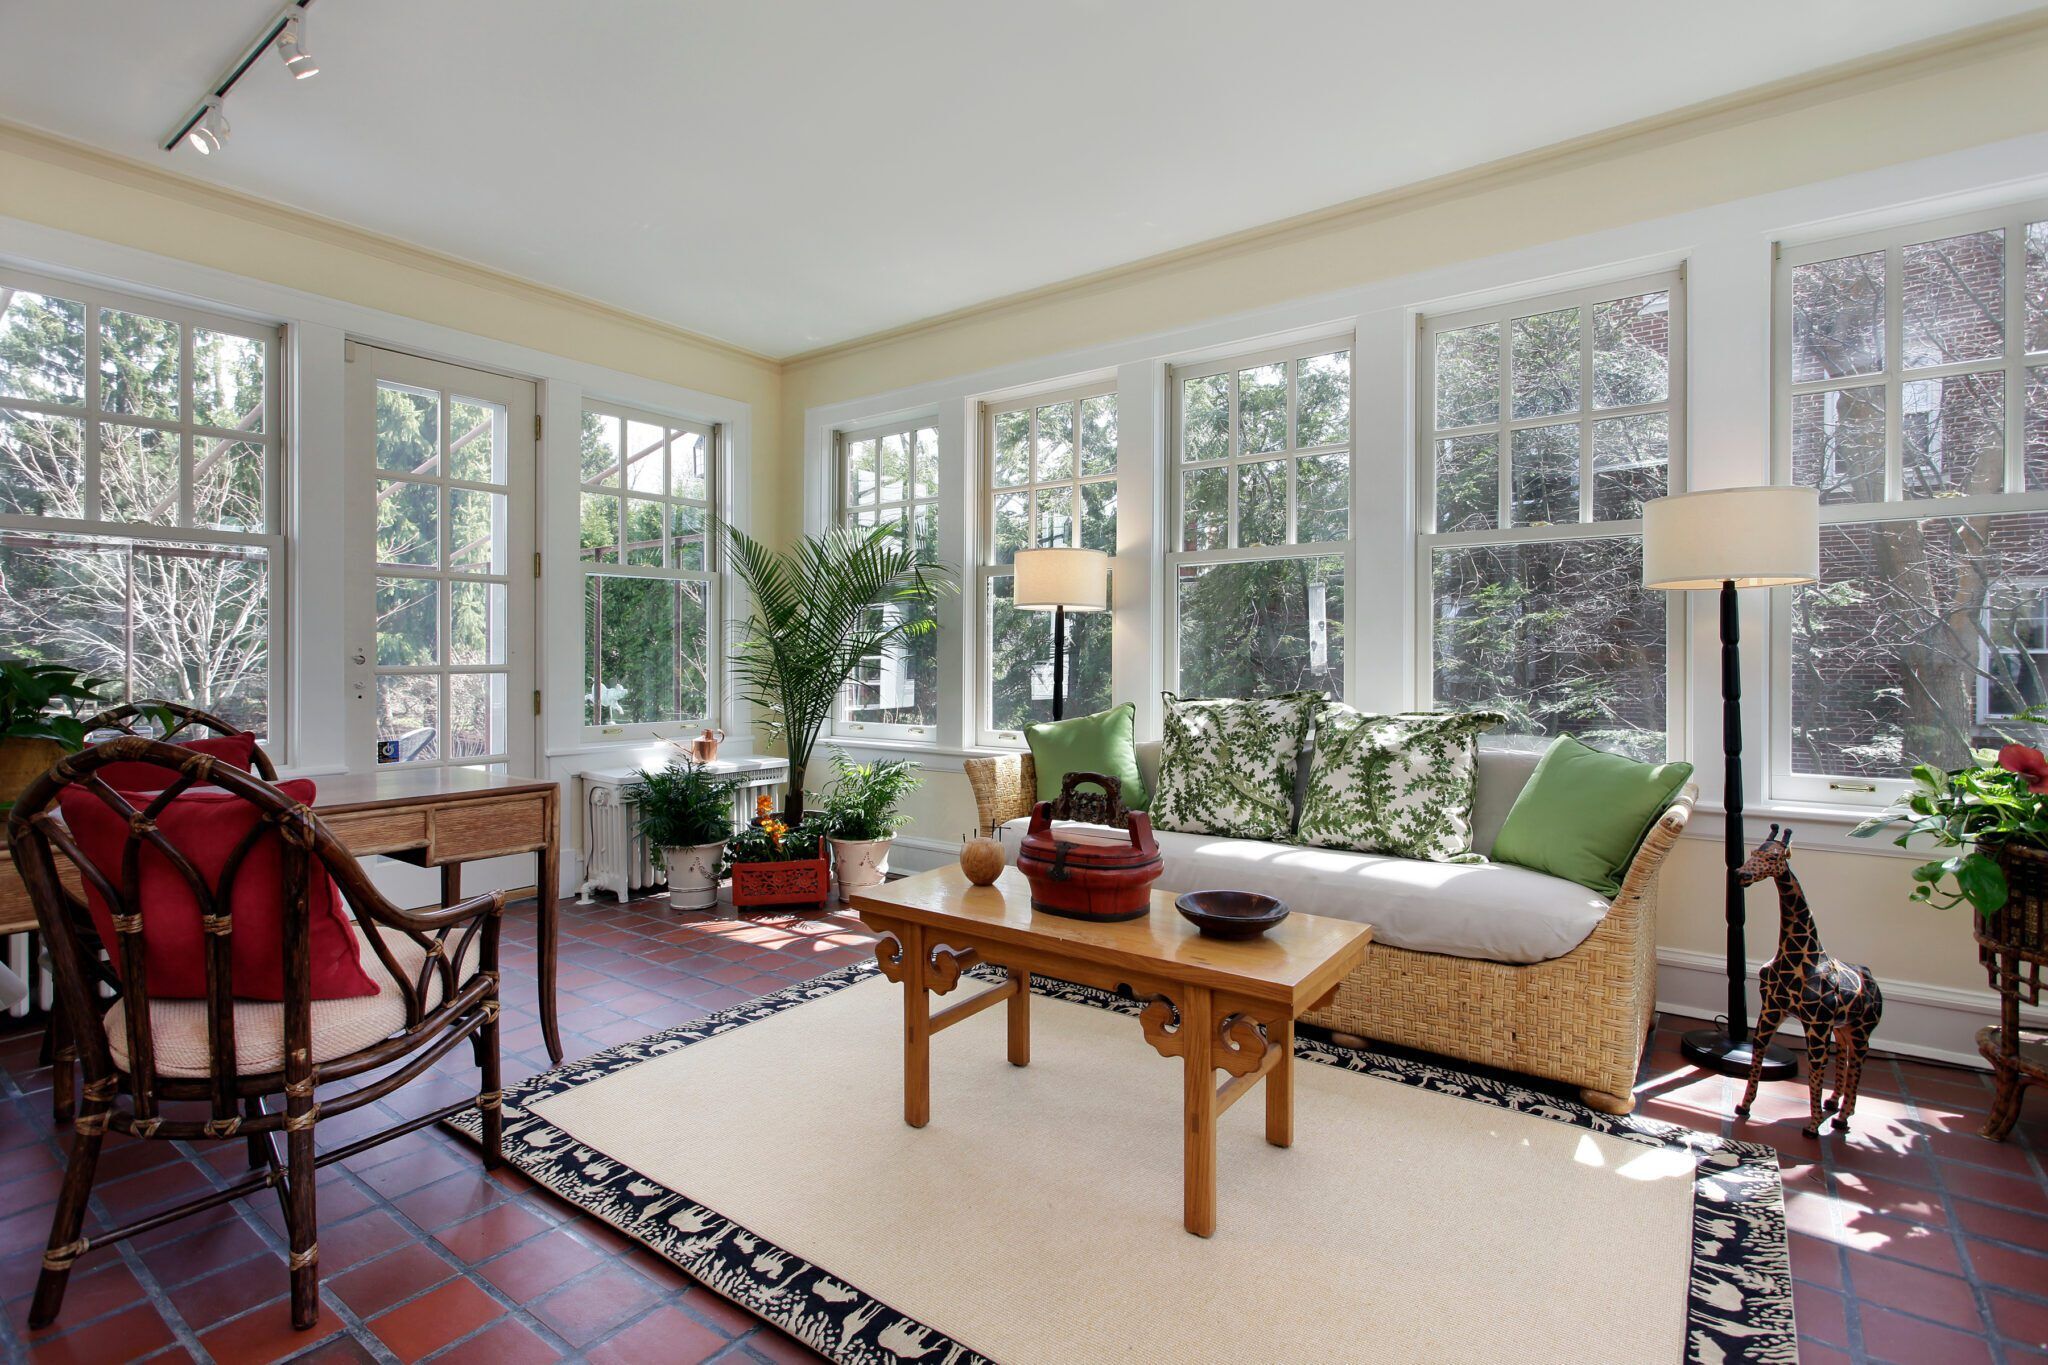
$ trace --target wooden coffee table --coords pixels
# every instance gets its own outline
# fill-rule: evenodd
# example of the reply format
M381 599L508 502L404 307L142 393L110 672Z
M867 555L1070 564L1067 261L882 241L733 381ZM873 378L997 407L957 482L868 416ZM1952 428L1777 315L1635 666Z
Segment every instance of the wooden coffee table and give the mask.
M1008 1002L1008 1060L1019 1067L1029 1063L1029 974L1035 973L1108 990L1126 987L1145 1005L1139 1016L1145 1039L1160 1053L1183 1061L1185 1226L1197 1236L1211 1236L1216 1222L1216 1124L1224 1112L1262 1079L1266 1084L1266 1138L1273 1146L1291 1146L1293 1135L1293 1047L1295 1019L1324 1004L1361 960L1372 938L1369 925L1295 913L1260 939L1236 942L1204 937L1173 908L1173 893L1153 891L1151 915L1117 923L1093 923L1032 911L1027 881L1008 868L993 886L976 888L951 866L856 892L851 901L865 923L881 936L875 948L883 975L904 987L905 1120L920 1129L930 1118L929 1048L932 1035L1000 1002ZM933 1013L929 996L953 992L967 968L984 963L1006 969L1008 981Z

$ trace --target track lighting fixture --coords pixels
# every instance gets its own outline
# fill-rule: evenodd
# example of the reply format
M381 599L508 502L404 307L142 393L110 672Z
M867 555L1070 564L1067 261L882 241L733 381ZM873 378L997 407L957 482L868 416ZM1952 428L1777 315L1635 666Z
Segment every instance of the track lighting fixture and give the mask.
M187 144L203 155L210 155L228 140L231 130L224 114L224 103L218 96L207 99L202 114L186 135Z
M210 156L227 141L230 129L223 111L224 101L242 77L261 59L264 52L273 46L294 78L302 80L318 73L319 68L306 44L304 13L314 0L288 0L240 51L240 55L221 74L200 102L190 107L181 122L175 124L160 145L167 152L176 150L181 144L201 154Z
M287 68L296 79L302 80L318 74L319 68L310 51L305 45L302 18L296 15L287 19L275 43L276 49Z

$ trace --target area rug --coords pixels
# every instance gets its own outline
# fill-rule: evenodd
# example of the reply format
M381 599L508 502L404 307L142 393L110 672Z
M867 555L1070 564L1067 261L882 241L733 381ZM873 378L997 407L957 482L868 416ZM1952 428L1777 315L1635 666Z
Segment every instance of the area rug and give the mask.
M931 1124L915 1131L901 1122L901 992L865 964L572 1063L506 1092L506 1156L516 1167L830 1358L848 1362L1445 1360L1796 1361L1782 1194L1775 1152L1646 1120L1610 1117L1512 1084L1363 1050L1298 1039L1296 1143L1288 1150L1266 1145L1258 1095L1233 1108L1218 1127L1218 1230L1203 1240L1181 1228L1181 1068L1144 1043L1130 1002L1083 988L1039 981L1029 1068L1006 1064L1002 1010L985 1011L933 1040Z

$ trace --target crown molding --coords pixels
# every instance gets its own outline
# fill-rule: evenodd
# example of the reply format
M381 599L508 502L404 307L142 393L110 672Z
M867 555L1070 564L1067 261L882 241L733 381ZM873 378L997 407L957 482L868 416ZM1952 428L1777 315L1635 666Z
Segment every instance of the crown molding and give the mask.
M628 310L439 251L255 196L177 174L34 128L0 120L0 153L14 154L210 210L520 300L572 310L605 323L628 327L662 340L691 346L779 373L783 363L775 357Z
M971 322L1002 316L1052 301L1306 239L1342 232L1372 221L1669 144L1959 66L2020 47L2048 44L2048 7L2017 16L1815 70L1253 228L784 357L785 371L803 368Z

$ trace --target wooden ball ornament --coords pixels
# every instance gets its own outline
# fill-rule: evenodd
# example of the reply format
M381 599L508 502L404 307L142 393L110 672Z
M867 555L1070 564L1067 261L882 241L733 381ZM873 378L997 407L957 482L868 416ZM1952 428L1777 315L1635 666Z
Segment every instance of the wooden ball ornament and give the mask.
M967 840L959 857L960 867L970 882L979 886L988 886L995 882L1006 864L1006 855L1001 843L992 838L977 837Z

